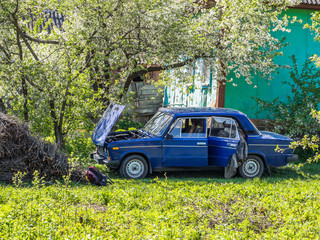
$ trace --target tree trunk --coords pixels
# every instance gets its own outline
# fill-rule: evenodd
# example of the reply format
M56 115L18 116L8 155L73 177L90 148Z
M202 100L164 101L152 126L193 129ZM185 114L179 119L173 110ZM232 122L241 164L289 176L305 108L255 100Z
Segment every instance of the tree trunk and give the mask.
M57 117L56 112L54 100L50 99L49 101L50 111L51 118L53 119L54 128L55 140L58 148L62 149L66 149L65 148L64 136L62 132L62 128L59 124L59 121Z
M29 117L28 104L28 90L25 78L22 75L22 82L21 80L22 85L22 89L23 99L24 103L23 101L23 111L24 119L27 123L29 121Z
M21 83L23 99L23 113L24 119L26 122L29 121L28 103L28 90L26 80L24 74L22 74ZM23 61L23 49L21 45L19 31L17 30L16 34L17 40L17 44L19 48L19 57L22 64Z
M0 112L5 112L6 108L6 107L2 99L0 97Z
M65 145L64 136L62 132L62 130L58 125L54 124L55 137L56 141L57 147L64 150L65 149Z

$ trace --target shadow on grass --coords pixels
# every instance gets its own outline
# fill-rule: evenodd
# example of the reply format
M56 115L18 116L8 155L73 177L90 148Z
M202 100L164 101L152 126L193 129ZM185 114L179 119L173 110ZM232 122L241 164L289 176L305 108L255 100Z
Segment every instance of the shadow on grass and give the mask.
M224 179L224 173L223 168L220 169L207 171L182 171L172 172L155 172L152 174L147 175L147 177L140 181L149 181L156 178L162 180L166 179L172 181L191 181L219 182L223 183L224 182L244 182L247 180L242 178L237 173L232 179ZM270 182L275 182L284 181L290 179L320 179L320 175L319 173L320 167L320 163L306 163L305 165L299 168L298 164L290 164L284 167L273 167L270 169L271 175L264 174L261 179ZM113 172L107 173L111 179L118 180L124 180L119 174Z
M136 181L137 183L141 182L149 182L155 179L159 179L161 181L167 180L172 182L187 181L201 182L234 183L242 183L248 180L241 178L238 173L232 179L224 179L224 173L223 168L214 170L206 171L187 171L165 172L154 172L153 174L149 175L144 179ZM320 163L307 163L303 166L299 168L298 162L297 164L290 164L284 167L271 168L271 175L264 174L261 179L270 183L275 182L288 181L286 180L292 179L296 180L299 179L303 180L312 179L320 179ZM105 166L99 167L102 172L107 174L115 183L115 184L119 181L127 181L122 177L117 173L112 171L108 172ZM73 186L90 185L90 182L72 182L71 185ZM0 182L0 186L5 186L9 184L6 182ZM31 183L24 183L25 186L31 186ZM63 185L63 180L58 181Z

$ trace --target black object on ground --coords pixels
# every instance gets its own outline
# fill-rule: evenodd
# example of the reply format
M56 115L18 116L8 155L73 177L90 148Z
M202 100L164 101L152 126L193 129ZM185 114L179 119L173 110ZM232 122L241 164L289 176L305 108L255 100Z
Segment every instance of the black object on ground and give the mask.
M101 186L105 186L109 184L113 184L114 183L107 175L103 174L96 168L92 166L90 166L87 170L87 178L89 179L90 183L96 185Z

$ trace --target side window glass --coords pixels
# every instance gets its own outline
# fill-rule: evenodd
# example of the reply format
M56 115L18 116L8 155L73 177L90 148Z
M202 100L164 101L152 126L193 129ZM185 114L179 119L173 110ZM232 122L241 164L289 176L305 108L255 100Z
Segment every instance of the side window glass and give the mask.
M237 136L237 128L233 120L231 119L220 117L214 117L212 118L211 129L211 136L226 138L236 138Z
M237 128L234 122L232 122L231 133L231 138L236 138L237 134L236 135L237 131Z
M187 138L202 138L206 137L206 119L202 118L196 119L198 118L184 118L178 120L170 132L173 136L175 138L180 138L178 137Z
M206 125L205 123L206 119L202 118L187 118L182 120L182 130L181 137L184 137L189 138L187 137L194 138L202 138L206 137Z
M182 122L180 118L178 121L174 123L174 126L170 132L170 134L172 134L174 138L178 138L181 137L181 124Z

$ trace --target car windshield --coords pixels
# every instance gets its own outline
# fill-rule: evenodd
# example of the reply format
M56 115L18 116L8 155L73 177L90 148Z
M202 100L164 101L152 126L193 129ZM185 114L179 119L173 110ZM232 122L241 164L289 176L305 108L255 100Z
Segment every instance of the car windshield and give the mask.
M142 129L145 131L157 136L161 136L167 128L171 121L172 120L172 116L168 114L161 112L157 112L146 124Z

